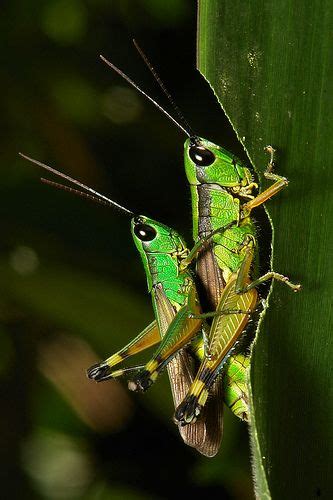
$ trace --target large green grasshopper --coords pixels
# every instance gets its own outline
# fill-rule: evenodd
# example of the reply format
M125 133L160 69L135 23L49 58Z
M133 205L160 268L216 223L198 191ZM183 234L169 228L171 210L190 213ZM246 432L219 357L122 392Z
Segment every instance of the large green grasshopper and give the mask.
M229 152L210 142L194 135L178 108L174 106L184 125L177 121L155 101L140 88L125 74L102 56L107 64L147 98L189 137L185 143L185 166L188 179L191 186L194 240L198 243L188 259L182 263L185 269L190 260L198 254L197 273L209 310L221 312L227 304L233 308L243 309L246 304L252 311L256 308L258 297L255 288L265 281L271 279L281 280L297 291L300 287L281 274L271 271L259 277L253 275L257 254L257 240L256 229L251 216L252 209L262 204L288 184L287 180L272 173L273 158L264 176L275 181L271 187L256 196L255 191L258 187L253 178L249 169L245 167ZM225 316L217 315L213 321L204 358L188 395L177 410L175 416L176 420L184 425L195 421L206 401L211 386L223 367L232 349L247 326L249 316ZM154 379L155 359L148 363L133 385L133 389L144 389L149 385L141 383L150 374L151 383ZM139 47L135 44L137 48L163 90L173 105L173 100L153 68ZM241 394L239 399L246 398L246 394ZM203 245L208 235L210 240Z
M26 159L86 190L89 194L54 182L43 179L44 182L92 199L108 206L114 205L132 217L131 226L132 235L143 261L148 283L148 289L151 294L156 320L152 323L129 344L105 361L88 369L88 376L97 381L108 380L141 367L112 371L113 367L128 357L161 342L154 356L160 366L159 372L167 364L175 406L179 405L188 391L193 381L193 357L202 358L203 352L203 343L201 332L203 325L193 277L189 269L179 272L180 265L188 255L188 251L182 238L173 230L162 224L142 216L135 216L132 212L70 177L48 166L23 155ZM245 379L245 364L242 356L236 356L229 359L227 374L224 380L223 392L220 383L216 384L211 391L214 395L203 416L196 424L187 428L180 428L180 432L185 442L207 456L214 456L219 448L222 436L222 392L224 395L226 404L239 408L237 395ZM192 344L192 357L183 347L198 333L196 340ZM230 309L221 312L227 314L234 313ZM243 317L241 311L233 311ZM197 313L198 318L190 318ZM227 375L230 371L232 378ZM240 411L247 411L243 407Z
M191 190L194 238L200 241L217 229L225 227L225 231L219 231L209 240L204 248L199 247L196 272L211 308L225 307L221 301L227 288L231 288L241 298L267 280L274 279L282 281L295 291L301 287L292 283L284 275L271 271L259 277L254 276L257 266L257 240L256 227L251 216L252 209L260 205L277 193L288 183L286 179L272 173L273 156L265 173L266 178L276 181L269 188L257 195L255 193L257 186L248 168L242 165L235 157L219 146L199 137L191 137L185 143L185 168ZM207 399L210 386L220 371L225 359L225 346L222 340L225 335L225 326L221 321L223 317L216 316L211 326L207 351L208 352L199 369L194 382L186 398L176 410L175 419L183 425L195 421ZM241 326L236 317L227 318L228 327L233 330L233 337L236 342L246 325L247 317ZM269 148L272 155L273 149Z

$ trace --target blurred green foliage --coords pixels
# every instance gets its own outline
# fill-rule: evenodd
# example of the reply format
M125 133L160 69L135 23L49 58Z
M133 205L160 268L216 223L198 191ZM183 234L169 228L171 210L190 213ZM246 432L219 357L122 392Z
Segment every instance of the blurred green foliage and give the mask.
M184 0L163 1L37 0L28 3L13 0L2 5L0 32L2 63L1 149L2 153L1 211L0 350L0 388L2 399L0 451L2 497L7 498L117 499L170 498L177 493L194 498L215 494L222 498L248 499L252 496L246 427L226 413L225 436L220 454L212 460L204 459L183 445L171 420L172 406L166 375L145 397L128 394L125 386L114 383L96 385L84 378L87 366L113 352L140 331L153 318L143 270L130 236L128 219L120 214L94 205L39 183L41 172L17 156L20 150L78 178L139 213L144 213L175 227L191 241L191 220L189 195L182 164L183 137L167 120L100 62L98 54L102 53L122 68L161 102L166 102L134 49L131 40L134 36L145 49L196 130L242 156L242 151L207 85L195 70L196 14L194 5Z

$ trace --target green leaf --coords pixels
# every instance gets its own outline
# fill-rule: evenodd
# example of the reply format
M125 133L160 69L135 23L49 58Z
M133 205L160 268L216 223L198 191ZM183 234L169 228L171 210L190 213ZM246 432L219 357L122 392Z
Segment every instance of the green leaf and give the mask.
M262 174L267 162L263 149L265 145L272 144L278 151L276 171L290 180L289 187L267 204L274 227L274 269L302 283L303 289L297 296L280 284L275 284L254 350L251 374L254 408L252 419L253 462L257 498L310 498L330 496L331 467L332 411L332 353L330 313L332 276L328 244L331 237L329 229L332 218L330 159L333 146L333 124L332 85L333 75L331 34L329 29L333 21L333 3L324 0L311 2L272 1L200 0L199 6L198 63L200 70L209 82L257 171Z

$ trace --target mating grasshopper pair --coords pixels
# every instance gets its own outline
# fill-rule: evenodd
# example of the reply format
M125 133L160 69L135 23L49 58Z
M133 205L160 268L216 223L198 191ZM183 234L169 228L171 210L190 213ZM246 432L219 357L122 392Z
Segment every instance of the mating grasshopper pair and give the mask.
M273 157L265 176L275 181L271 187L256 195L257 186L249 170L224 149L193 134L185 121L184 127L163 109L117 68L103 58L107 63L166 114L188 137L185 143L185 168L191 191L195 247L189 252L182 238L173 230L149 218L137 215L81 183L41 163L22 155L29 160L81 187L86 193L50 181L46 182L86 196L108 206L115 205L132 217L131 228L134 241L143 261L156 320L126 346L103 362L90 368L87 375L98 382L134 372L128 388L143 392L154 382L161 371L167 366L176 410L175 418L184 441L206 456L214 456L218 451L222 436L222 399L242 419L248 419L246 376L249 358L232 350L248 326L250 316L256 309L259 301L256 287L266 280L274 278L283 281L297 292L299 285L294 285L284 276L273 271L256 277L257 239L256 228L251 215L253 210L279 191L287 184L287 180L272 173ZM150 361L144 366L114 370L115 366L126 358L158 343L158 347ZM208 306L208 312L201 309L201 296ZM195 277L189 266L196 259ZM162 89L167 93L164 86L157 76ZM211 325L206 322L213 318ZM197 283L201 293L199 298Z

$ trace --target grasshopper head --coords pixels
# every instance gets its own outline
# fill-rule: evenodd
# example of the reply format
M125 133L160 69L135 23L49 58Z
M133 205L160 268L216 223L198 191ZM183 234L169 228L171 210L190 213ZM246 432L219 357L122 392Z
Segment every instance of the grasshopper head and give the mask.
M177 253L186 247L182 239L177 232L165 225L147 217L143 216L137 216L132 218L131 225L131 230L134 241L140 253L142 252L147 253Z
M186 246L184 242L177 232L161 223L144 216L134 216L131 221L131 230L134 241L143 262L147 278L149 292L154 281L158 282L163 279L160 274L165 271L178 277L178 269L177 256L184 254L186 251Z
M186 140L184 147L185 169L188 180L191 185L210 184L215 184L224 187L238 190L246 186L252 182L252 177L249 170L245 167L229 153L221 147L205 139L198 137L193 137Z

